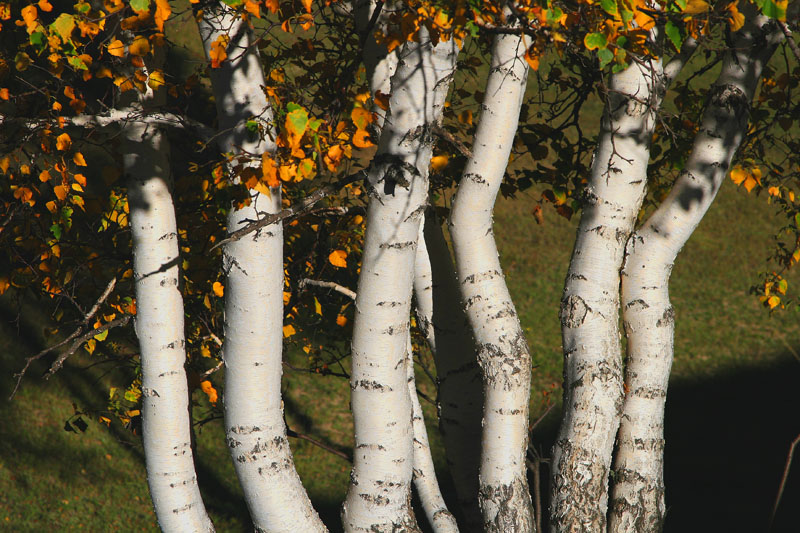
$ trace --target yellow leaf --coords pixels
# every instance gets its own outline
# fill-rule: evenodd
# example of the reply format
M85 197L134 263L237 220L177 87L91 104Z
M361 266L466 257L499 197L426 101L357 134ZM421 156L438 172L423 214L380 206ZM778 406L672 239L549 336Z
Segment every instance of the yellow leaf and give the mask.
M74 163L78 166L83 166L83 167L87 166L84 156L80 152L76 152L73 157L73 159Z
M710 5L704 0L688 0L686 6L683 11L684 14L699 14L704 13L710 10Z
M286 305L289 303L291 297L291 293L286 291L284 291L282 295L283 297L283 304Z
M766 302L770 309L773 309L780 304L780 297L779 297L775 295L771 295L766 301Z
M781 193L779 188L774 186L768 187L768 191L769 195L774 196L780 197Z
M219 281L213 283L212 288L213 291L215 295L219 297L223 297L224 293L224 287Z
M748 193L752 191L752 190L757 184L758 183L756 179L751 175L748 175L744 182L744 187L747 191Z
M154 90L157 90L165 85L165 80L163 71L159 70L155 70L149 74L147 85Z
M431 158L430 165L431 169L438 172L445 168L448 165L449 159L447 155L439 155Z
M230 38L226 35L220 35L211 45L209 53L209 60L210 58L212 68L218 68L223 61L227 58L227 54L226 49Z
M283 326L283 336L285 337L289 337L295 334L296 332L295 328L290 324L288 325Z
M111 421L108 417L102 416L99 417L99 422L103 423L110 427L110 423Z
M207 345L202 345L200 350L201 356L206 358L211 357L211 352Z
M730 26L731 31L735 32L742 28L745 21L745 17L739 12L737 6L735 2L728 5L726 9L729 11L728 17L728 21Z
M139 35L134 40L129 47L129 53L135 56L143 56L149 53L151 49L149 40L146 37Z
M0 159L0 169L4 174L8 172L7 171L10 165L10 158L6 156L5 158Z
M94 339L90 339L85 343L84 347L89 354L91 354L95 351L97 341Z
M216 404L218 398L218 394L216 390L213 386L210 381L206 380L201 382L200 386L202 391L207 395L209 400L212 404Z
M63 133L56 138L56 146L57 150L64 151L68 150L71 146L72 142L70 137L67 133Z
M348 255L346 251L342 250L335 250L329 254L329 260L331 264L337 267L343 268L347 267L347 263L346 259Z
M113 56L120 57L124 57L125 53L125 47L123 43L118 39L114 39L108 46L108 53Z
M322 308L320 303L316 297L314 297L314 302L315 310L316 314L322 315Z

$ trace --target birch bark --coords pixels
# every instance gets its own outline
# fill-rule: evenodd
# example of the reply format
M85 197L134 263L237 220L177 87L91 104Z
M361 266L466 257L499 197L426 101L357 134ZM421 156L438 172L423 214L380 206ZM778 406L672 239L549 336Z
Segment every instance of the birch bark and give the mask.
M724 60L722 70L711 90L699 133L696 137L685 169L674 185L670 194L642 227L633 234L628 242L622 274L622 297L624 326L628 341L628 357L625 372L626 395L624 401L614 466L615 475L610 513L610 532L657 532L662 530L665 513L663 466L664 437L663 433L664 411L668 380L673 357L674 311L668 296L669 278L675 258L712 203L727 173L733 156L746 133L751 102L763 69L783 36L777 25L762 16L750 16L745 26L733 35L733 45Z
M126 110L131 115L142 114L122 127L123 167L127 180L132 240L134 281L137 306L135 329L139 341L142 372L142 433L148 483L159 526L166 532L207 532L215 530L204 508L197 480L191 444L189 401L190 397L184 365L186 358L185 347L183 298L180 290L179 251L176 218L170 188L171 175L168 139L156 124L147 121L147 112L157 110L164 104L166 91L154 92L149 86L146 93L139 95L137 104L129 104ZM148 61L148 67L164 58L158 51ZM120 98L120 104L131 99L129 95Z
M611 76L598 145L594 157L589 182L584 193L584 205L562 298L560 314L564 357L564 412L552 459L550 526L552 531L605 531L608 499L608 482L614 443L622 408L622 366L618 325L619 307L619 272L623 259L625 243L633 229L644 195L650 142L655 124L655 116L665 89L661 60L644 59Z
M490 532L530 532L535 528L526 474L525 456L527 447L531 365L530 353L502 273L492 229L492 212L495 199L502 181L516 130L527 77L527 63L523 58L526 48L522 38L514 35L497 35L494 41L491 64L480 120L475 136L473 154L468 162L453 202L450 226L462 299L477 345L478 360L483 374L484 395L482 449L479 478L479 501L482 513L484 530Z
M483 390L473 337L462 306L455 272L449 248L433 209L427 209L423 225L424 230L420 235L415 262L414 292L416 307L417 322L433 354L437 373L438 387L437 404L440 430L444 442L449 469L453 479L466 531L482 531L482 520L478 505L478 470L480 458L481 424L483 401Z
M295 468L284 422L281 391L283 334L283 223L276 223L226 245L223 250L223 267L226 274L223 358L225 362L224 415L227 442L256 532L311 532L327 530L313 508ZM217 106L219 127L218 144L223 152L256 156L275 149L272 139L272 113L262 89L265 81L257 51L252 45L248 25L226 6L220 3L205 7L199 29L208 56L211 43L224 34L230 36L227 60L218 68L211 70L211 80ZM253 191L250 204L240 209L232 207L228 219L228 232L232 233L249 222L281 210L281 188L275 186L267 196ZM246 121L254 119L260 124L261 133L255 135L246 129ZM249 165L260 173L260 161Z
M413 354L410 335L409 331L407 346L407 357L406 364L408 389L412 407L413 450L413 483L421 502L425 515L434 533L458 533L459 529L452 513L448 510L440 490L431 453L423 412L419 400L416 388Z
M358 286L352 346L351 402L354 416L355 432L354 462L350 484L342 512L345 531L418 531L410 502L410 487L413 459L411 409L405 364L414 260L418 230L427 194L427 176L432 147L430 125L441 116L441 110L434 105L437 92L446 92L454 69L457 52L451 41L433 46L423 29L419 42L408 42L401 53L392 83L390 114L384 125L368 178L370 194L362 266Z

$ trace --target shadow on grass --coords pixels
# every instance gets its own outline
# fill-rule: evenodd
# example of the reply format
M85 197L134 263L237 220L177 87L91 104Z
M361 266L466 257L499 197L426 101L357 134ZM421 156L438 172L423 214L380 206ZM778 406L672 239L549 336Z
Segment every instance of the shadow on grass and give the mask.
M766 531L790 443L800 432L800 363L788 353L773 359L780 362L721 373L711 380L675 382L670 388L667 407L666 432L667 532L700 531ZM41 348L41 328L23 317L18 332L10 325L15 314L0 308L1 334L8 349L0 357L4 373L0 378L0 453L9 472L0 472L0 481L16 488L14 494L0 500L1 510L15 516L36 516L19 531L43 522L72 531L72 526L52 522L66 516L29 508L48 487L68 494L79 484L97 492L93 502L79 519L89 524L93 513L101 524L102 507L114 504L118 516L129 516L144 521L151 520L146 492L143 462L140 446L124 447L118 442L137 439L112 425L111 440L105 428L93 427L84 435L64 437L62 416L69 416L69 402L74 401L80 405L103 405L103 388L97 386L97 374L67 366L48 383L38 379L48 361L33 368L23 384L24 393L13 404L5 401L13 384L11 374L19 370L23 360L19 354L33 354ZM248 531L251 525L222 438L221 425L204 428L197 467L206 504L221 531ZM800 457L790 473L773 531L797 531L800 515ZM341 531L339 498L326 498L313 491L315 507L332 531ZM547 451L552 446L558 413L551 413L534 434L535 442ZM136 504L123 504L120 489L143 495ZM451 501L452 488L447 471L438 472L447 498ZM56 394L64 396L59 409L38 403L52 401ZM313 420L303 420L303 426L313 427ZM114 455L115 461L105 461L106 453ZM128 467L127 477L116 471ZM116 502L103 501L115 495Z

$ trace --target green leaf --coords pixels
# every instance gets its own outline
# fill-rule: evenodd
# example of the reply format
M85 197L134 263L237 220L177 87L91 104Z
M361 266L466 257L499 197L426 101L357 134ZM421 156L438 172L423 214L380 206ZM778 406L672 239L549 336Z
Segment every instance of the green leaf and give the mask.
M248 120L246 123L246 127L249 132L253 133L257 133L258 131L258 122L254 120Z
M598 50L598 57L600 60L600 68L605 68L614 58L614 53L607 48L603 48Z
M60 240L62 233L62 229L60 225L56 223L56 224L51 225L50 230L51 232L57 240Z
M130 5L133 10L138 13L148 12L150 8L150 0L130 0Z
M290 134L296 136L297 138L302 137L306 130L309 122L308 113L304 108L297 106L288 113L286 119L286 126ZM289 104L286 109L288 109L292 104Z
M590 33L585 36L584 41L585 45L588 50L603 49L607 47L608 43L606 38L604 34L600 33Z
M43 50L45 46L47 41L46 36L43 32L39 31L35 31L30 35L29 40L32 45L36 46L39 51Z
M600 3L603 10L607 13L611 15L617 15L618 13L617 3L616 0L601 0Z
M75 22L74 16L66 13L61 13L50 26L51 30L55 32L61 39L65 43L70 40L71 34L76 25Z
M672 21L668 20L665 26L665 32L667 36L670 40L677 51L680 51L683 39L682 38L680 28L673 23Z
M235 8L243 4L243 0L222 0L225 4L231 7Z
M293 102L289 102L286 107L288 113L289 112L295 111L299 109L303 109L303 107Z
M771 18L777 19L781 21L786 21L786 2L775 2L772 0L763 0L763 4L760 6L763 14Z
M557 23L559 19L563 16L563 12L559 7L553 6L547 10L547 21L552 24Z
M77 56L73 56L68 58L68 63L76 69L79 70L88 70L88 67L81 58Z

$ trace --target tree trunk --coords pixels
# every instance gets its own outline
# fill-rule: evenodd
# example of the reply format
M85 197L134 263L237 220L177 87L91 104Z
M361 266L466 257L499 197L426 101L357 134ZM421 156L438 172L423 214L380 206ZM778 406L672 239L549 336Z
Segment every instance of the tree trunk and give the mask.
M411 409L405 364L414 260L418 230L427 195L427 174L432 148L430 125L441 116L441 110L435 106L436 92L447 92L457 53L451 41L433 46L423 29L419 42L408 42L399 58L397 70L392 79L390 110L369 175L368 187L370 192L362 266L358 286L352 346L351 404L353 409L356 439L351 481L342 512L345 531L417 531L418 527L409 501L413 459Z
M622 275L623 320L628 342L628 356L625 374L626 392L614 466L615 473L610 514L610 530L616 532L657 532L662 530L665 512L663 469L664 438L663 433L664 409L668 380L673 357L674 311L668 296L669 278L675 258L708 209L727 173L733 156L747 131L749 107L763 69L783 35L774 22L760 16L748 18L748 23L733 35L733 44L724 61L721 73L711 91L701 126L685 169L676 182L670 194L642 227L629 239Z
M484 396L482 445L479 497L485 532L530 532L535 528L526 474L525 456L527 448L531 361L526 341L502 273L492 229L492 212L496 196L503 178L516 130L527 77L527 63L523 57L526 49L523 39L514 35L497 35L494 42L491 65L479 124L475 135L473 155L468 162L453 202L450 225L462 298L477 345L478 360L483 374Z
M407 359L406 363L408 388L412 406L413 446L413 482L427 519L434 533L455 533L459 531L454 517L447 508L440 490L431 453L423 412L419 400L416 388L412 345L409 331L407 347Z
M429 208L425 213L424 230L420 235L415 263L414 291L418 326L425 337L433 355L437 373L438 389L437 404L440 430L444 442L449 469L453 479L461 511L464 517L464 529L468 531L482 531L482 520L478 504L478 469L480 461L481 419L483 403L483 389L472 333L462 306L453 262L439 222L433 209Z
M223 267L226 274L223 358L225 363L224 414L227 442L256 532L327 531L310 501L295 468L284 421L281 390L283 333L283 227L279 222L226 245L223 251ZM272 112L261 88L265 83L257 51L251 44L248 24L221 3L204 9L199 28L208 55L210 44L221 34L229 34L228 59L210 73L217 107L220 133L217 139L222 151L235 154L261 154L276 148L268 135ZM253 191L250 204L240 209L232 207L228 219L228 232L232 233L252 221L281 210L281 187L274 187L267 196ZM256 120L262 130L254 135L245 126L247 120ZM260 161L245 164L260 173Z
M135 329L139 340L142 371L142 432L148 483L159 525L164 532L193 531L214 531L213 526L205 511L197 482L191 446L188 387L185 370L184 308L179 285L179 246L174 208L168 181L170 176L168 140L157 127L141 121L128 123L123 130L124 148L123 165L127 177L133 250L133 264L137 310Z
M562 298L560 314L564 356L564 412L552 459L551 510L550 528L554 531L605 531L608 499L608 481L614 443L622 408L622 366L618 325L619 309L619 274L626 242L633 229L644 195L650 143L664 86L661 60L643 59L611 77L598 145L594 156L589 183L585 189L583 210Z

